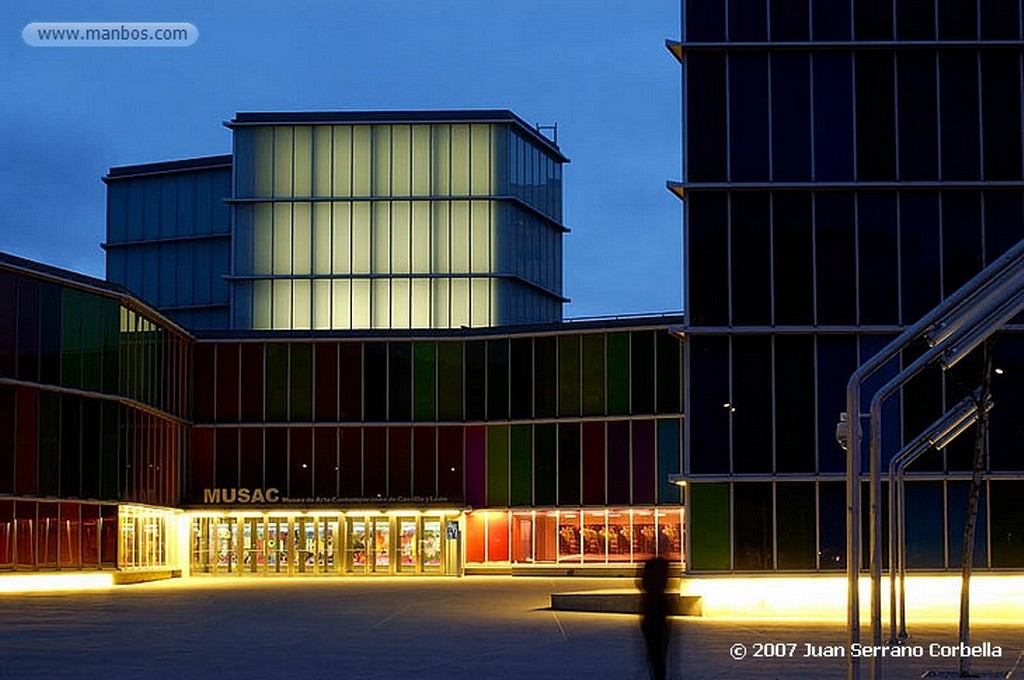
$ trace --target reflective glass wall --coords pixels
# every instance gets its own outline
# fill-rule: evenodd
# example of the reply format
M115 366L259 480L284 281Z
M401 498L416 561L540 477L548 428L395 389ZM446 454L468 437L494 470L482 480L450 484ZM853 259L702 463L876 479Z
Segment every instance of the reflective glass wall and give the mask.
M488 123L266 125L247 124L240 113L235 126L233 299L235 328L280 329L454 328L559 320L561 305L561 155L512 125Z

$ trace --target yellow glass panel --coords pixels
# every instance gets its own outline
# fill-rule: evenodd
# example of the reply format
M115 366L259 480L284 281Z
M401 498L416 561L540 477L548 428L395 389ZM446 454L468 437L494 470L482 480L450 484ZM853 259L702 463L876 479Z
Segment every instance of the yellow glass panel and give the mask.
M490 194L491 167L490 156L490 126L486 124L472 124L471 129L471 195L480 196Z
M272 281L262 280L253 282L253 329L266 330L271 329L272 285Z
M371 171L371 129L368 125L352 126L352 196L367 197L371 195L370 187Z
M411 307L411 324L413 328L427 328L431 325L430 288L430 279L418 278L411 281L412 292Z
M469 201L452 201L451 220L451 272L456 273L466 273L470 272L469 251Z
M391 196L391 126L383 125L372 126L373 134L373 196Z
M389 328L410 328L410 307L411 303L410 298L411 294L410 285L410 280L406 278L396 278L391 280L391 316Z
M299 330L307 330L311 328L311 314L312 300L311 281L307 279L297 279L293 281L293 291L292 328Z
M465 196L469 194L469 166L470 162L469 153L469 125L461 124L452 126L451 149L451 196Z
M274 197L288 197L292 195L293 150L293 128L286 126L279 126L274 129Z
M450 307L451 315L451 327L456 328L470 325L470 311L469 280L465 278L455 278L451 280L451 303Z
M426 125L416 125L412 128L412 180L411 193L415 196L426 196L430 194L430 127Z
M411 232L410 218L411 207L409 201L394 201L392 207L391 224L392 228L391 261L391 271L396 274L400 273L405 274L409 273L411 268Z
M365 202L352 203L352 218L351 222L352 240L352 273L370 273L370 245L371 241L370 216L370 204Z
M450 125L433 125L432 130L432 146L431 150L432 162L432 177L433 195L440 196L450 195Z
M354 329L365 329L370 328L370 280L366 279L358 279L352 281L351 318L352 318L351 327Z
M312 129L308 126L296 126L294 130L294 185L293 192L295 196L308 197L312 195Z
M432 231L433 241L432 257L433 263L432 271L436 273L447 273L451 272L450 251L450 203L446 201L432 201L433 211Z
M313 269L315 274L330 274L332 270L331 260L332 254L332 242L331 207L329 203L323 202L313 203L313 236L312 240L313 258Z
M331 281L326 279L317 279L312 281L313 311L313 328L319 330L329 329L332 327L331 316L332 305L331 304Z
M254 130L253 158L252 162L255 174L254 181L254 197L264 198L272 196L273 186L273 159L274 129L269 127L262 127Z
M333 126L333 163L332 196L347 197L352 195L352 126Z
M390 272L391 229L390 202L380 201L373 204L372 251L372 273L385 274Z
M351 269L351 204L344 202L331 204L332 218L332 273L349 273Z
M331 280L332 292L332 315L331 326L335 329L346 329L352 327L351 315L350 284L349 280Z
M274 203L274 210L273 274L291 274L292 238L292 228L291 211L292 205L288 203Z
M450 328L450 279L431 279L432 293L433 326L437 328Z
M413 201L412 208L411 244L412 271L416 273L429 273L431 262L430 215L430 203L426 201Z
M261 203L254 206L253 217L253 229L254 265L253 273L258 274L270 274L272 270L272 254L274 250L273 245L272 208L270 204Z
M273 283L273 329L277 330L284 329L289 329L291 326L291 280L275 280Z
M311 274L311 249L312 239L311 204L307 202L293 203L293 274Z
M390 324L390 281L387 279L371 279L372 295L372 328L388 328Z
M331 145L332 130L330 126L319 125L313 127L313 194L318 197L325 197L330 195L332 190L331 173L332 154Z
M411 191L411 128L407 125L395 125L392 130L392 153L391 157L392 167L392 196L409 196Z
M490 325L490 305L489 280L485 278L473 278L471 282L471 326L476 327L485 327Z
M491 273L491 234L489 201L471 201L471 270L475 273Z

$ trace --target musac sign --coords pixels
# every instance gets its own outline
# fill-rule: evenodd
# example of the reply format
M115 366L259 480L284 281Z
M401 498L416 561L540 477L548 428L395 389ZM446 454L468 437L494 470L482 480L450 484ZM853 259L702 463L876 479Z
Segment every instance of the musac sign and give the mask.
M252 489L246 488L204 488L203 493L203 504L235 504L264 503L277 503L280 499L280 491L276 488L269 488L265 489L257 488Z

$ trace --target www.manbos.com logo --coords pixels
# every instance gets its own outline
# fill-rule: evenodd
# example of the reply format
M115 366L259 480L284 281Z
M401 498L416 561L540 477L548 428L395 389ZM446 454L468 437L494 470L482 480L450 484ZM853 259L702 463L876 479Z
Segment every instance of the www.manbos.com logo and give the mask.
M183 47L193 45L198 38L198 30L193 24L181 22L157 22L153 23L131 22L31 22L22 31L23 40L30 46L39 47L140 46L153 47Z

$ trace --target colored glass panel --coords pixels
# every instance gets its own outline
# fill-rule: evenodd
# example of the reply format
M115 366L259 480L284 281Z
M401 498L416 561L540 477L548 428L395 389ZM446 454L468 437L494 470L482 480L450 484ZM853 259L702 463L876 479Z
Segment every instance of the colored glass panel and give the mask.
M363 433L363 495L369 498L382 497L387 494L387 430L382 427L366 427Z
M412 473L412 432L410 428L402 427L388 429L388 484L390 497L407 497L411 495Z
M101 466L101 481L100 498L109 500L118 498L118 440L120 407L118 403L105 400L102 404L102 443Z
M769 369L772 364L771 338L767 335L737 335L732 338L732 399L712 405L728 413L732 421L733 465L734 471L740 473L767 473L772 471L772 374ZM727 440L720 443L727 445Z
M487 561L492 562L509 562L509 512L501 512L489 511L485 513L487 520Z
M605 422L583 422L582 427L582 504L587 505L605 505Z
M263 437L264 433L262 428L240 428L240 486L246 488L264 488L263 459Z
M690 501L691 549L690 564L694 571L725 570L730 569L730 532L731 516L728 484L693 484L689 487Z
M553 417L557 415L558 395L557 338L552 335L534 338L534 414L536 418Z
M82 562L81 549L81 528L80 503L59 503L58 547L59 563L64 567L80 567Z
M776 524L778 547L778 569L815 569L816 535L816 510L814 484L809 482L779 482L776 487Z
M465 438L465 491L467 504L474 507L486 507L486 499L485 430L483 426L466 427Z
M509 342L505 340L492 340L488 343L488 358L487 381L488 408L487 415L489 420L505 419L509 417Z
M654 344L654 333L650 331L639 331L631 333L631 395L632 413L637 414L654 413L655 384L654 373L655 369Z
M86 498L98 499L101 484L100 473L102 441L102 401L87 398L82 400L81 449L81 497ZM161 474L160 478L166 478L168 474ZM168 468L161 466L161 470L168 470Z
M605 408L605 351L604 334L587 334L582 336L582 389L583 415L603 415Z
M415 395L414 402L415 420L420 421L432 421L437 419L436 399L437 343L414 343L414 385Z
M337 450L337 429L333 427L315 427L314 432L314 462L313 466L314 496L321 498L332 498L338 496L338 474L339 468Z
M471 421L485 420L487 400L486 383L486 343L482 341L465 342L465 419Z
M194 502L199 502L203 497L204 488L214 488L214 430L210 428L194 427L191 432L191 453L189 469L190 474L189 483L189 495Z
M487 507L505 506L509 505L509 426L502 425L487 427Z
M554 505L557 500L557 425L550 423L544 423L535 425L534 432L534 462L535 466L534 481L534 501L536 505Z
M443 420L462 420L462 352L463 344L459 342L443 342L438 344L438 419Z
M677 474L681 472L680 420L659 420L657 424L657 449L658 469L657 473L658 489L658 503L680 503L680 488L669 481L669 476Z
M486 512L472 512L466 515L466 526L465 547L466 561L469 563L481 563L485 561L486 531Z
M265 449L264 457L265 481L267 488L276 488L283 493L288 489L288 429L281 427L270 427L265 429L264 439Z
M314 388L315 420L322 422L332 422L337 420L338 416L338 345L332 342L314 344Z
M29 278L20 278L18 282L17 363L17 377L22 381L37 382L39 367L39 331L40 321L39 298L39 282Z
M607 468L608 504L627 505L630 501L630 434L628 421L610 421L607 425Z
M238 421L239 375L239 345L234 343L217 344L216 357L216 420L220 422L234 422Z
M362 497L362 429L357 427L343 427L338 430L339 495L344 498Z
M558 436L559 440L558 453L558 505L580 505L580 425L576 423L563 423L558 425Z
M17 297L9 293L5 295L0 295L0 377L15 377L15 359L17 344ZM7 272L0 272L0 290L9 291L14 291L17 285L15 276Z
M81 505L81 557L82 565L86 567L98 567L100 562L99 545L100 519L100 507L96 505L85 504Z
M287 420L288 378L288 345L275 343L266 345L265 352L265 416L267 421L274 422L279 422Z
M633 495L632 500L634 504L646 504L655 502L655 424L653 420L639 420L632 422L632 485Z
M360 421L363 417L362 412L363 379L362 364L362 345L358 343L342 343L339 347L339 376L340 402L339 419L344 422Z
M694 336L689 338L687 344L690 355L690 390L692 396L687 417L690 422L690 441L689 460L690 472L695 474L726 473L730 472L729 446L729 407L731 403L729 373L729 342L726 336Z
M682 413L682 388L683 382L681 352L682 344L678 337L668 332L656 332L657 392L657 400L656 409L658 413Z
M62 296L61 287L50 283L42 283L40 289L40 382L55 385L60 384L61 362L61 332L62 310L61 300Z
M53 503L43 502L38 504L36 534L36 563L40 566L56 566L58 558L59 510L59 503Z
M734 562L736 570L767 570L773 568L772 488L770 483L751 482L735 484L734 505L735 509L734 522Z
M263 372L264 364L263 345L259 343L242 343L240 349L240 360L242 368L240 372L240 385L239 390L241 399L240 410L240 416L243 421L259 421L263 419Z
M16 390L16 419L17 425L15 479L15 491L20 494L35 494L38 488L44 495L57 495L56 475L57 444L55 440L59 432L59 398L50 393L43 393L43 405L38 402L39 394L36 389L19 386ZM38 450L40 472L46 472L46 477L37 481L37 448ZM54 404L57 410L56 417L52 417ZM41 417L39 412L42 405L44 412ZM39 434L43 436L43 442L38 441Z
M513 425L511 429L511 505L516 506L530 505L532 501L533 471L532 428L528 425Z
M533 371L533 344L531 338L517 338L510 341L510 362L511 366L510 375L511 382L510 391L510 415L512 419L526 419L532 417L532 399L533 387L532 383Z
M393 422L398 421L412 421L412 344L407 342L394 342L388 344L389 352L386 387L388 391L389 410L388 419Z
M216 446L215 465L216 476L215 481L216 486L222 488L233 488L239 486L239 428L216 428L215 442Z
M103 318L101 306L102 298L94 295L85 295L82 300L83 305L82 314L82 388L88 390L100 390L102 383Z
M607 375L608 381L607 408L609 415L624 415L629 413L629 334L620 332L607 335Z
M461 499L465 497L463 486L463 428L460 426L438 427L438 495L443 498L452 499Z
M575 335L558 336L559 416L578 416L581 412L581 394L580 337Z
M291 422L307 422L312 420L312 384L313 380L312 351L311 343L292 343L290 347L290 418Z
M214 422L214 391L210 384L214 379L214 359L216 345L208 343L197 343L194 347L193 403L194 417L197 422ZM262 384L257 394L263 395Z
M438 495L437 488L437 478L438 464L436 440L436 427L418 427L413 429L413 495L423 497L434 497Z
M14 494L16 438L15 386L0 384L0 494ZM0 564L5 563L0 558Z
M116 300L103 299L101 308L103 319L103 393L114 394L118 391L119 377L119 338L120 306ZM180 393L184 396L184 387L179 385ZM178 411L184 411L183 406Z

